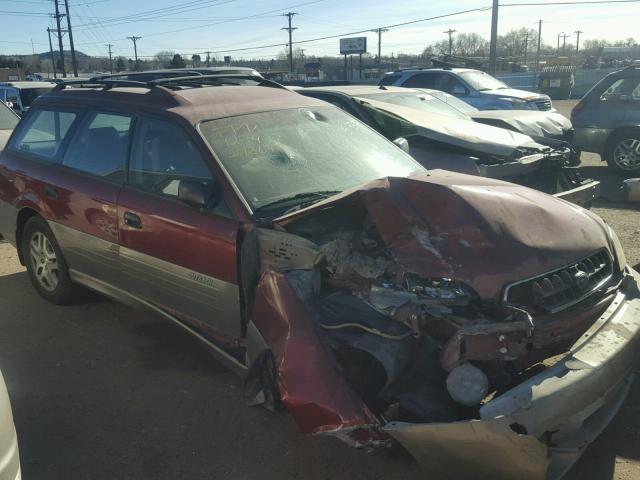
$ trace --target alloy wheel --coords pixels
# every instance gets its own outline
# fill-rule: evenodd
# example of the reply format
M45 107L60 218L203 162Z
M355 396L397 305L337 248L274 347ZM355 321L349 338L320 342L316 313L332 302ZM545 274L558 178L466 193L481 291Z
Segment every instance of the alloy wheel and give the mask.
M32 236L30 242L30 258L33 271L38 282L43 289L48 292L52 292L58 287L60 271L59 273L58 260L55 251L49 240L43 232L35 232Z
M624 170L635 170L640 168L640 139L634 139L633 138L621 140L615 147L613 154L614 161L618 167Z

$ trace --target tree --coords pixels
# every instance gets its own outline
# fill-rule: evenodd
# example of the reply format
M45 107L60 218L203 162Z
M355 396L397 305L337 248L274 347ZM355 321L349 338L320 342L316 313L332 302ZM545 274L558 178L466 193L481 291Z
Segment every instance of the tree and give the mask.
M125 60L123 57L118 57L116 60L116 70L117 72L121 72L125 70L126 69L126 65Z
M180 54L174 54L173 58L172 59L169 64L169 68L183 68L187 67L185 62L182 58Z
M196 54L193 54L191 58L193 67L200 67L201 65L201 59L200 55Z
M170 68L171 61L175 54L173 51L159 51L154 57L158 63L160 68Z
M498 36L497 46L499 55L509 57L514 57L516 58L524 55L525 41L527 44L527 51L532 52L537 44L537 32L533 29L523 28L517 29L512 29L504 35Z

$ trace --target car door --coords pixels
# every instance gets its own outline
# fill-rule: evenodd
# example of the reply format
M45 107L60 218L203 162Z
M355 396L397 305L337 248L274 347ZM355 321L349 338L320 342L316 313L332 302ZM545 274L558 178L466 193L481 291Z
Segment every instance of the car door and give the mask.
M59 165L44 187L45 200L55 215L51 226L61 246L71 270L97 281L116 286L119 282L117 200L124 181L133 120L132 115L95 111L85 113L73 135Z
M10 181L22 191L16 194L18 201L37 209L48 222L62 250L72 275L84 275L109 283L117 283L118 267L118 242L116 202L124 175L128 146L131 117L97 112L82 113L80 109L44 106L30 111L20 124L9 146L8 164L20 167L14 169L15 175Z
M215 329L224 336L236 338L241 337L240 298L238 283L236 242L240 223L233 218L222 197L213 208L200 208L178 200L181 183L187 180L213 186L217 182L206 160L208 152L195 135L172 120L147 117L138 117L130 159L128 181L121 194L118 203L118 215L120 234L120 260L122 267L122 286L136 296L173 314L183 321L198 326L204 324Z

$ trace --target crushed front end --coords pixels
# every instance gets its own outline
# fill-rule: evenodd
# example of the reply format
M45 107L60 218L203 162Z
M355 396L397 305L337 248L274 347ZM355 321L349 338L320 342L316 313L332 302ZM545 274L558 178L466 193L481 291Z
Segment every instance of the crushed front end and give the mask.
M627 269L616 236L593 214L529 189L486 178L443 173L418 174L410 178L386 178L285 216L247 234L243 250L244 297L249 300L251 324L265 341L261 348L272 359L265 363L261 354L252 357L269 372L253 369L252 382L277 393L304 432L334 435L354 446L373 448L400 442L422 464L446 478L485 478L541 478L561 475L608 422L627 390L640 327L640 303L636 274Z

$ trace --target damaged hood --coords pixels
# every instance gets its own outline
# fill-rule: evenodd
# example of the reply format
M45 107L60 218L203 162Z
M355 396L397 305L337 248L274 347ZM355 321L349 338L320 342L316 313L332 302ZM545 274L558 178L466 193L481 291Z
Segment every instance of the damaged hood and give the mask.
M398 268L398 277L412 272L424 278L450 278L468 284L485 300L498 300L505 285L567 265L608 246L608 237L603 223L598 217L579 207L532 189L497 180L437 170L430 172L417 172L406 178L386 177L355 188L274 220L275 224L286 229L295 231L295 222L322 210L357 205L364 207Z
M433 141L450 145L467 151L507 158L520 158L522 149L534 150L540 153L548 150L548 148L536 142L526 135L506 129L481 124L468 120L455 117L424 112L408 107L358 97L358 101L406 120L415 126L418 134Z
M553 137L560 136L566 131L572 128L571 122L565 117L559 113L521 110L489 110L470 113L471 118L478 121L486 120L494 122L499 121L527 135L533 136L546 137L551 136Z

